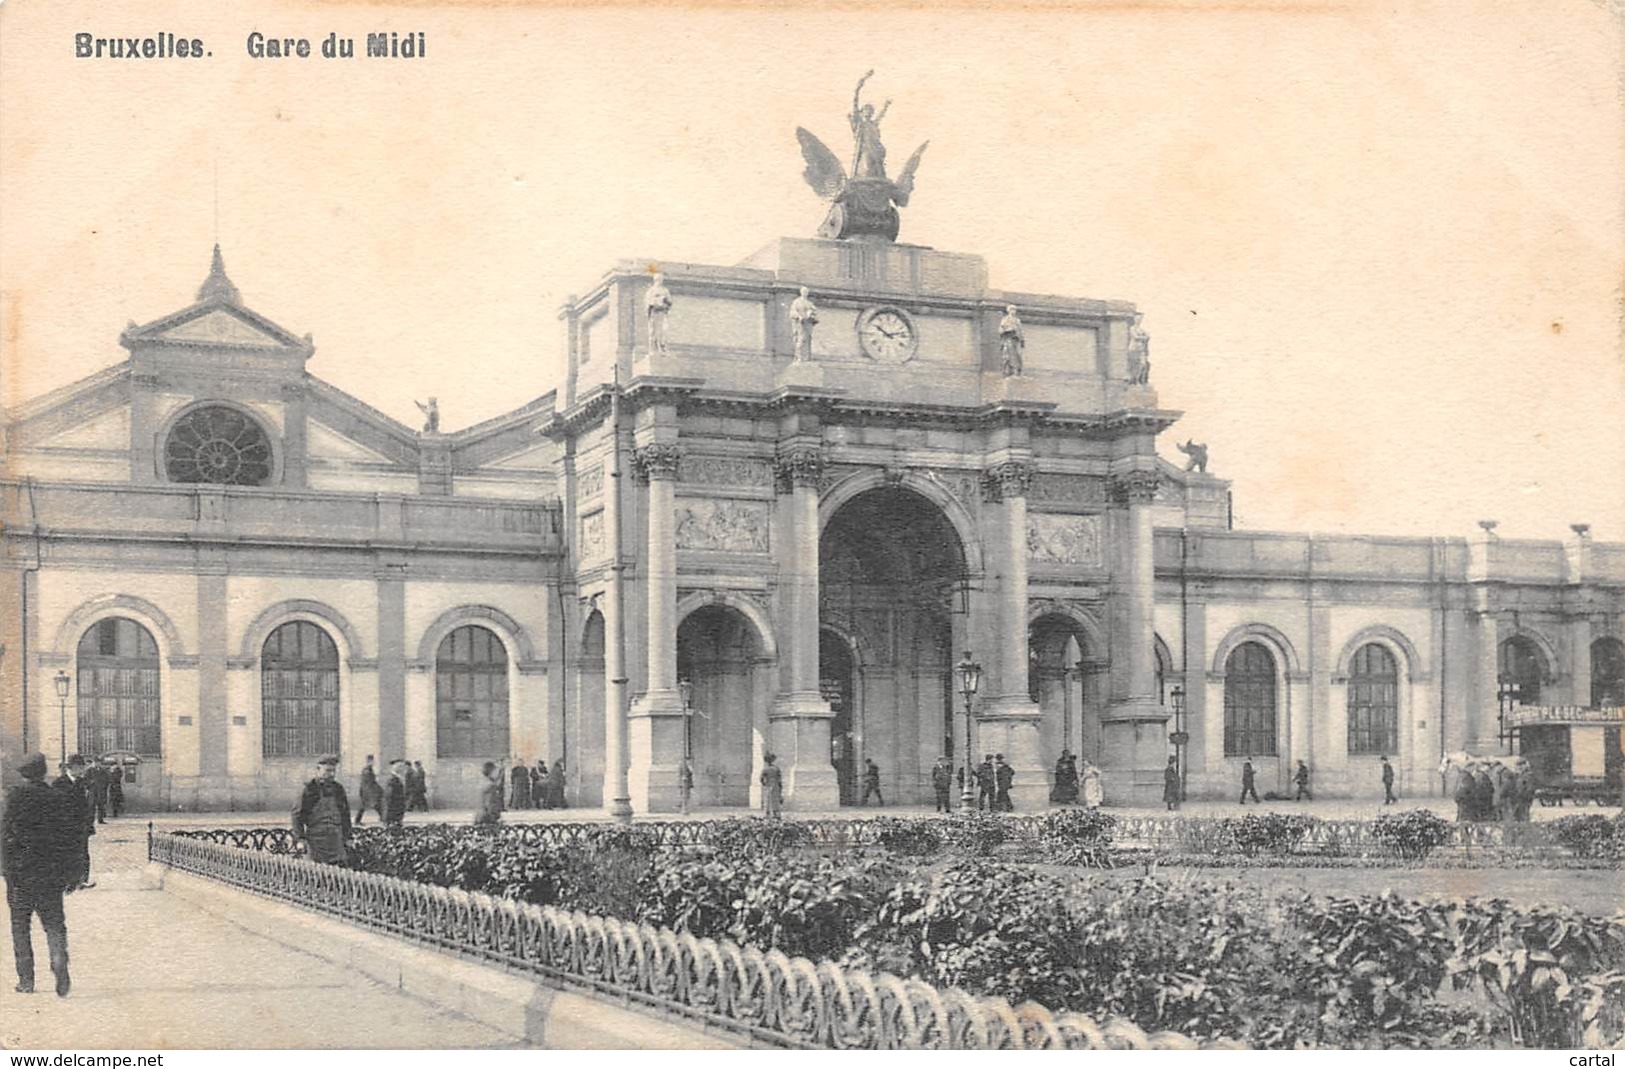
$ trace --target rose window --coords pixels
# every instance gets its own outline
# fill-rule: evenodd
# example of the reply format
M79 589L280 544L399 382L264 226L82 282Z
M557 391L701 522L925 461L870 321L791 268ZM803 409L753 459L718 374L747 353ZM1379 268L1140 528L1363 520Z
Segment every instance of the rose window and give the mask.
M171 431L165 446L166 473L171 482L240 485L262 485L271 479L273 451L265 432L256 421L234 409L223 407L207 407L192 411L178 421Z

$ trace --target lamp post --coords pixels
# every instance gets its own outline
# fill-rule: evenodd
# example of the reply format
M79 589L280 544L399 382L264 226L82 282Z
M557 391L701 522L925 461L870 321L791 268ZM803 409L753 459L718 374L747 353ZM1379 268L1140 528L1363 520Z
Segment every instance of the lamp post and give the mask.
M1514 738L1514 729L1508 725L1513 712L1520 703L1521 686L1518 682L1506 681L1498 685L1498 740L1510 753L1512 749L1511 742Z
M1175 730L1170 737L1175 749L1180 778L1180 801L1184 801L1187 794L1187 774L1186 751L1189 741L1189 736L1184 722L1185 706L1185 695L1182 687L1176 685L1170 692L1170 696L1174 712Z
M693 786L691 758L692 760L693 686L691 679L684 677L679 679L677 686L682 703L684 719L684 738L683 763L679 776L681 811L684 816L689 816Z
M963 660L955 668L965 705L965 759L960 806L963 811L974 811L977 804L973 778L973 760L971 720L972 712L972 697L978 692L982 671L981 666L972 659L971 654L967 649Z
M65 671L59 671L54 678L54 683L59 699L59 733L61 745L60 762L65 767L67 758L66 747L66 722L65 711L66 703L72 680Z

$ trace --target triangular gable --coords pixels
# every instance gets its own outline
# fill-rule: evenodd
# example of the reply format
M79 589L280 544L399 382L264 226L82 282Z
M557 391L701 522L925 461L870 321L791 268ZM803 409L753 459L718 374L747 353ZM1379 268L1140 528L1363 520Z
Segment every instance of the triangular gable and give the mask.
M239 345L269 348L283 348L286 344L284 340L247 322L227 309L216 309L151 336L164 340Z
M315 420L307 422L307 455L316 459L370 463L395 463L390 458L351 439Z

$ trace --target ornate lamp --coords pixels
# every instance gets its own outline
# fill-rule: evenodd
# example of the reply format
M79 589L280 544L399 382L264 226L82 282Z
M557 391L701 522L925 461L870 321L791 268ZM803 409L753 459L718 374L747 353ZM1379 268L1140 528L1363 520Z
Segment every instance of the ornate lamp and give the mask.
M1189 742L1189 736L1184 722L1185 710L1185 694L1181 686L1175 685L1170 692L1170 699L1174 711L1175 731L1171 734L1170 739L1175 748L1180 777L1180 800L1184 800L1187 792L1186 783L1187 766L1186 761L1186 748Z
M685 816L689 813L692 788L692 774L691 761L692 757L693 689L693 682L685 676L678 680L677 687L682 704L684 720L684 736L683 767L679 773L679 782L681 810Z
M973 759L971 717L972 699L978 691L982 675L982 667L972 659L971 652L967 650L962 660L954 668L965 703L965 760L960 803L961 809L967 811L976 809L976 796L973 784Z
M59 699L59 733L61 746L60 759L62 765L66 766L66 727L65 710L66 702L72 682L71 677L65 672L59 670L53 680Z

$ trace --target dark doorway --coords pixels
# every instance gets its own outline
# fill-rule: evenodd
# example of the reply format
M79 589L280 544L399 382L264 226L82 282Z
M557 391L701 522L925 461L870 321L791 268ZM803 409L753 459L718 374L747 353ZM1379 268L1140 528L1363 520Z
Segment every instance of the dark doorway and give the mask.
M847 640L833 632L823 629L820 633L820 663L819 674L822 696L830 705L835 714L831 727L831 763L837 771L840 805L855 805L855 749L853 707L855 692L855 667Z

